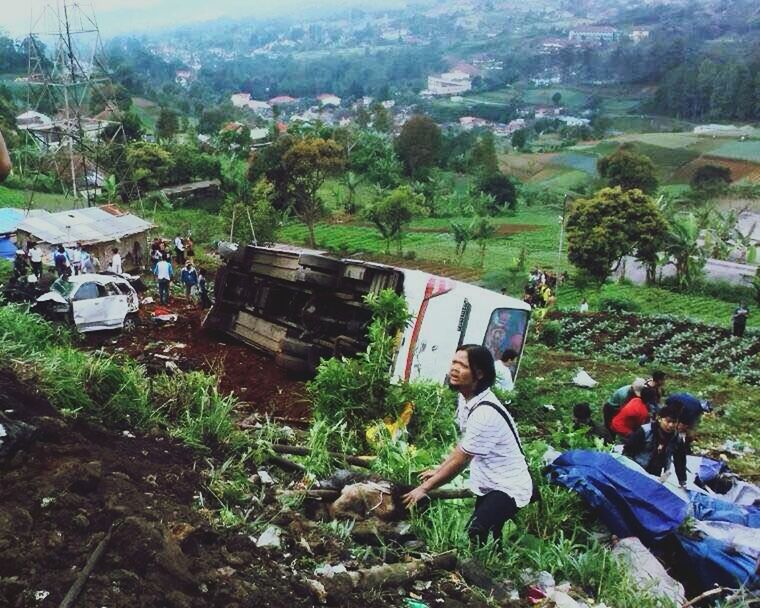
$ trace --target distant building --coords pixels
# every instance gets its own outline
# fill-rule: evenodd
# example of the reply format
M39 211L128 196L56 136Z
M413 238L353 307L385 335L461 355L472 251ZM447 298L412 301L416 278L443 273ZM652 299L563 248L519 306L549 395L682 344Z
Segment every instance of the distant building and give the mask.
M477 127L486 127L490 122L482 118L470 116L459 117L459 122L461 127L466 130L470 130Z
M336 107L340 106L341 102L341 98L333 94L321 94L316 97L321 106L331 106Z
M587 126L590 124L590 120L588 119L571 116L557 116L556 118L568 126Z
M630 38L634 43L638 43L645 39L649 37L651 32L651 28L643 26L634 26L630 34Z
M190 70L177 70L175 73L175 82L181 86L187 87L190 82L194 79L194 73Z
M562 108L554 106L539 106L535 108L535 118L539 119L544 118L553 118L557 117L561 114Z
M230 100L233 106L238 108L246 106L251 99L250 93L237 93L230 96Z
M247 108L259 115L267 116L271 114L271 107L268 102L255 100L251 98L250 94L246 93L239 93L231 95L230 99L233 106L240 108Z
M270 106L279 105L287 105L295 103L299 100L298 99L285 95L281 95L271 98L268 102Z
M427 93L434 96L443 95L454 95L464 93L470 91L472 87L470 76L462 72L449 72L438 75L428 76L428 82Z
M618 37L618 30L610 26L584 26L571 29L568 35L568 39L573 42L579 42L583 43L590 42L610 42L615 41Z
M544 87L554 85L561 84L562 80L561 76L557 75L552 76L548 76L532 78L531 81L533 86L540 87Z

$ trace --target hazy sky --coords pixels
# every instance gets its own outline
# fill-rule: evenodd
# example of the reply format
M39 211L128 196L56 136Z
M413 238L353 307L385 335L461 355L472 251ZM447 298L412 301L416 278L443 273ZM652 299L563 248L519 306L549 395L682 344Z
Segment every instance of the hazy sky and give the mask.
M189 23L227 17L229 18L258 16L265 17L288 15L296 17L302 16L305 11L332 7L341 8L360 5L377 7L382 5L395 6L402 4L400 0L306 0L78 0L82 8L94 9L102 35L106 37L126 33L135 33L159 27L170 27ZM1 0L3 7L0 11L0 27L14 36L21 36L29 32L32 15L39 16L43 5L63 1L59 0ZM66 0L70 4L77 0Z

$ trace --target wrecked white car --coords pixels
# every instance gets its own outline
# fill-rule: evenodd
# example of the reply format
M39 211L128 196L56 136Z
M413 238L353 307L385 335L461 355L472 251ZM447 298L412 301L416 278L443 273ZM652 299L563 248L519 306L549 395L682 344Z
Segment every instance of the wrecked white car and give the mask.
M86 332L111 329L121 329L129 332L135 330L138 324L139 299L136 291L127 280L116 275L84 274L58 279L53 283L49 292L37 298L34 306L37 311L49 318L71 322L80 332Z

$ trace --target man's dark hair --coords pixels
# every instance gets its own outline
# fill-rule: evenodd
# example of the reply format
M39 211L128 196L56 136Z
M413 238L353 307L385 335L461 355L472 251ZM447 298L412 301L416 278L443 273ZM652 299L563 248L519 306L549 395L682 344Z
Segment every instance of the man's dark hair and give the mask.
M651 374L652 379L656 382L661 382L665 380L666 376L666 375L663 371L659 370L653 370Z
M509 348L504 350L501 356L501 362L505 362L509 360L514 360L518 358L518 353L513 349Z
M113 254L117 254L118 252L118 248L113 248L112 251Z
M679 420L682 412L683 408L680 404L672 403L668 404L661 408L657 414L658 418L669 418L675 420Z
M462 351L467 352L469 365L474 378L477 378L477 372L481 373L482 377L477 381L475 391L479 393L490 387L494 384L496 376L495 372L494 359L490 351L481 345L469 344L458 347L457 352Z
M647 404L655 403L657 398L657 393L655 388L651 386L646 386L642 388L640 397L643 402Z
M577 420L584 421L590 420L591 416L591 409L589 403L585 402L576 403L573 407L573 415Z

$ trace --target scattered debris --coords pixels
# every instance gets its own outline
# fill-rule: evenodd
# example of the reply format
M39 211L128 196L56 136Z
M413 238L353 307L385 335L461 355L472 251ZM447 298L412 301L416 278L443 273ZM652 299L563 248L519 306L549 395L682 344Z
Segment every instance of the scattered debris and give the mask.
M585 370L579 369L572 381L576 386L587 388L593 388L599 383L591 377Z
M279 549L282 545L282 529L270 524L263 532L256 541L256 546L260 548L274 548Z
M685 601L684 587L670 576L662 565L637 537L629 537L619 540L611 552L629 566L629 573L642 589L670 598L679 605Z

